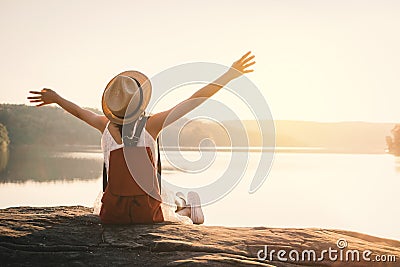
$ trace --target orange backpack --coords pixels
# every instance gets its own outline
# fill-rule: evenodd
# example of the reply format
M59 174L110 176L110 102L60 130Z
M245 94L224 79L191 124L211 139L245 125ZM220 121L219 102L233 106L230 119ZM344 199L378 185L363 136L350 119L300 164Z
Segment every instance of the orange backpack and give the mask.
M147 118L145 117L138 121L134 136L131 138L124 136L123 141L124 147L110 152L108 179L103 184L105 187L100 214L101 222L107 224L146 224L163 222L164 220L161 208L161 200L159 180L155 166L153 156L150 147L138 147L137 143ZM128 158L128 163L124 158ZM103 173L103 179L106 174ZM160 161L160 156L157 160Z

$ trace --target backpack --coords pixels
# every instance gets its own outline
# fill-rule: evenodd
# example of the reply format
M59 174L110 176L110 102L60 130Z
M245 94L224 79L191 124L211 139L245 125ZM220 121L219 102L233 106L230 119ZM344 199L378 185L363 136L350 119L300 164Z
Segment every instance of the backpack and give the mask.
M163 222L164 220L161 208L160 181L161 176L159 174L161 168L155 169L152 152L149 147L138 147L137 143L148 117L142 117L137 123L135 134L131 137L123 135L123 139L124 147L111 151L110 154L109 177L103 167L103 186L105 185L100 214L101 222L107 224L142 224ZM127 155L130 161L124 160ZM105 181L104 182L104 178L109 178Z
M160 194L161 192L161 178L162 168L160 154L159 138L158 136L156 140L157 144L157 155L158 153L157 172L158 181L160 188ZM149 117L143 117L142 120L145 120L141 123L138 123L136 129L134 137L139 138L143 129L145 125L145 123ZM107 175L107 171L105 163L103 163L103 170L102 174L103 180L103 192L104 192L107 186L107 182L108 180Z

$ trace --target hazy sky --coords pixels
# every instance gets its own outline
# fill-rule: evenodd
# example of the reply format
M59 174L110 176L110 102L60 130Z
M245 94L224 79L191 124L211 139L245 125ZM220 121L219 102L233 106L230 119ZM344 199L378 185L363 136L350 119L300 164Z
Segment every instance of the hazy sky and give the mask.
M215 62L228 65L250 49L256 56L256 71L248 76L260 89L267 100L275 119L286 119L328 121L400 121L400 1L381 0L371 1L366 0L264 1L128 1L33 0L29 1L9 0L0 0L0 58L1 86L0 103L26 103L27 90L51 87L65 97L81 105L100 108L101 94L108 80L114 75L126 69L138 69L151 77L169 67L186 62L201 61ZM170 105L193 92L193 87L184 94L171 98ZM221 93L214 98L232 103ZM246 111L237 115L246 119Z

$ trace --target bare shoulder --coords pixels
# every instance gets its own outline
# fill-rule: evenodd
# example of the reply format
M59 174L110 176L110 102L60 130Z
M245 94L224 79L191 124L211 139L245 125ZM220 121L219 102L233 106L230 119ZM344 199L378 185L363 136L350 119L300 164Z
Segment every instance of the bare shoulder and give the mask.
M108 122L109 122L109 120L106 116L102 115L98 115L98 127L95 127L102 133L103 133L106 127Z
M155 139L159 136L158 135L162 128L162 120L158 117L160 117L159 114L156 114L149 116L145 127L147 132Z

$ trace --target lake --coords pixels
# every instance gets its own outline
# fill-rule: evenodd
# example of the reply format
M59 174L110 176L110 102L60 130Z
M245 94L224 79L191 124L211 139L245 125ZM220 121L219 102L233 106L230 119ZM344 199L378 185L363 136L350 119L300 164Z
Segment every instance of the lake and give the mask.
M377 236L400 240L400 210L399 206L400 176L400 160L388 154L344 154L322 153L276 153L270 174L260 189L253 194L248 193L252 175L258 164L259 153L250 151L247 170L242 180L230 193L220 200L205 206L206 225L289 227L299 228L310 227L351 230ZM60 152L57 148L48 151L26 147L17 149L2 157L4 166L4 158L8 158L5 170L0 175L0 208L15 206L43 206L76 205L92 206L102 187L102 155L97 148L87 148L76 151L72 148ZM176 185L194 187L205 185L212 182L223 173L230 160L230 152L218 151L211 166L202 172L190 173L177 170L169 163L163 154L163 179ZM192 151L185 151L181 154L190 161L202 157L199 153ZM169 159L173 161L175 152L168 152Z

